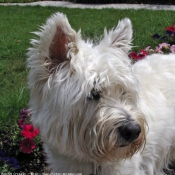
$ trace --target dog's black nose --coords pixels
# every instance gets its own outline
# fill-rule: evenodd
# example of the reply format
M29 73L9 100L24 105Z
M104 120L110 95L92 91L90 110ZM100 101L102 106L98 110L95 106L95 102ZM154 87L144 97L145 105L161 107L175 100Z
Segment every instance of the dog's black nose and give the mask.
M141 128L139 124L132 124L128 123L128 124L121 126L120 126L118 130L120 135L125 141L130 142L131 142L137 139L138 138L141 131Z

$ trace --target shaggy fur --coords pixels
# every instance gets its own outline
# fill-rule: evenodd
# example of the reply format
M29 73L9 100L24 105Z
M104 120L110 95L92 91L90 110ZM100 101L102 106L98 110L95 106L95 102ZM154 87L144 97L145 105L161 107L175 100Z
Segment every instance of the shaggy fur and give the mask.
M129 19L124 19L118 23L118 26L108 31L105 30L103 39L96 45L89 41L84 41L81 37L81 32L75 32L71 27L65 15L61 13L56 13L48 19L45 25L41 26L40 32L34 32L40 38L31 40L32 48L29 49L28 56L29 77L30 99L29 105L32 116L32 121L35 127L39 127L50 167L52 172L63 173L81 173L85 175L93 174L93 165L101 165L101 175L159 175L163 174L162 169L167 166L174 157L175 137L175 62L175 55L161 55L155 54L133 65L128 57L128 53L131 48L132 32L132 26Z

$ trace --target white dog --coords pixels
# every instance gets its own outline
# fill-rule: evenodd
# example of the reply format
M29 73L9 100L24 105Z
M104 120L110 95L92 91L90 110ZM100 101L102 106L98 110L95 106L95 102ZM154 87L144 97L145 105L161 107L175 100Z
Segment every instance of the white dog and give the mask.
M49 164L52 172L61 173L75 173L85 175L95 174L108 175L162 175L165 167L174 159L175 137L175 55L153 55L132 65L128 55L132 38L132 26L129 19L124 19L119 22L118 26L108 32L105 29L103 39L96 45L89 41L82 40L80 31L76 32L71 27L65 15L61 13L56 13L47 20L46 24L42 26L40 31L34 33L39 36L38 40L31 40L32 48L29 49L28 67L30 68L29 77L30 99L30 110L32 114L32 121L35 127L39 127L47 155Z

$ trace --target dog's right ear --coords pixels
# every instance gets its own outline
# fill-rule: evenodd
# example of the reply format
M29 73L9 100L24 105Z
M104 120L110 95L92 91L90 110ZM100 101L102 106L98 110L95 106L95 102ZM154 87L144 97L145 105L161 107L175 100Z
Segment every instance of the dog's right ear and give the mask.
M31 43L38 51L39 54L37 59L40 59L45 66L52 72L57 66L66 61L70 61L72 53L77 53L78 51L77 45L76 43L79 38L81 38L80 33L81 32L77 33L71 27L65 15L61 13L57 13L53 15L47 20L46 24L41 27L41 31L39 32L33 32L40 37L39 40L32 40ZM70 53L71 50L71 55Z
M54 25L56 26L53 26L55 31L52 33L54 33L53 38L50 44L49 51L49 57L52 64L56 64L57 65L67 60L69 56L68 57L68 52L74 48L73 50L77 53L77 49L75 43L76 32L72 29L65 15L61 14L62 13L58 13L52 17L53 18L49 19L47 23L50 25L53 25L49 23L55 23Z

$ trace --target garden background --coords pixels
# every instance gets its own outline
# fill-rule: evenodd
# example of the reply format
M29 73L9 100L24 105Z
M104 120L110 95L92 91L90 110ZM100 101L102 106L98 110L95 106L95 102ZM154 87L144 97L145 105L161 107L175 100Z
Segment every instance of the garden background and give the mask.
M29 124L29 116L26 109L21 110L28 107L29 93L27 86L27 78L28 70L26 67L27 50L30 46L30 39L36 37L30 32L38 30L39 26L43 24L50 15L58 11L66 14L72 27L77 31L81 28L83 38L87 39L88 37L96 41L103 35L104 27L110 29L116 26L119 20L126 17L131 19L133 26L133 47L132 52L134 51L140 53L141 50L149 46L154 49L161 43L167 42L167 38L162 41L163 36L167 36L165 28L174 24L175 24L175 11L158 10L156 11L142 9L138 10L131 9L127 10L112 9L79 9L77 8L73 9L57 7L47 7L33 6L35 7L26 6L22 7L18 6L0 6L0 85L0 90L1 94L0 99L0 172L27 172L25 173L35 172L39 173L48 171L47 166L44 162L45 158L42 148L42 142L39 138L37 131L31 127L27 129L36 134L31 136L34 142L33 145L33 149L27 153L24 153L21 148L21 143L25 138L26 135L22 132L24 121ZM159 35L155 41L155 34ZM1 3L5 0L0 0ZM24 2L25 0L20 0Z

